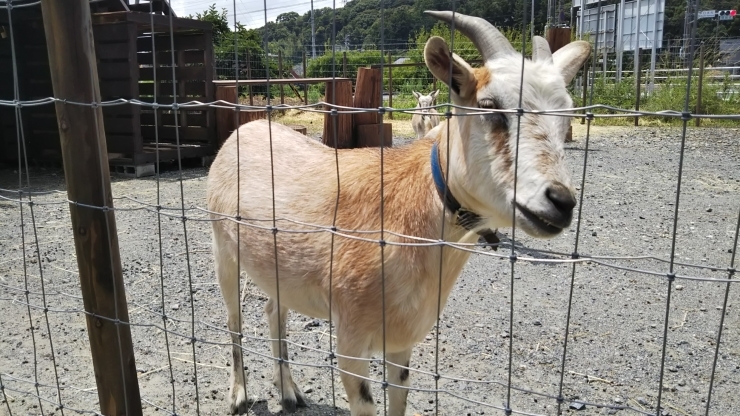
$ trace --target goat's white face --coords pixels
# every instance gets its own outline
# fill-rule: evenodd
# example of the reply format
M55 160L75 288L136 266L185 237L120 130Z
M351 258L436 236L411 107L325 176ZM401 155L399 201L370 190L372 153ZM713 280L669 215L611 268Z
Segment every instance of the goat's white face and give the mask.
M412 91L417 100L417 108L422 108L420 111L423 113L429 113L429 107L435 106L437 95L439 94L439 90L436 90L428 95L424 95L419 92Z
M457 116L458 134L450 132L450 182L459 188L466 207L497 224L511 225L512 211L516 205L515 225L534 237L546 238L556 236L571 223L576 200L565 158L564 142L570 123L570 116L523 114L519 125L518 115L510 113L489 113L481 115ZM573 107L566 87L590 54L590 45L586 42L573 42L551 55L546 40L535 36L533 60L525 60L522 82L522 57L495 28L482 19L455 14L456 27L476 44L486 64L475 70L458 56L450 52L444 40L438 37L429 38L425 48L425 59L428 67L437 78L450 86L452 102L457 105L487 109L502 109L553 110ZM451 19L449 12L427 12L442 20ZM455 109L456 114L467 113L471 110Z

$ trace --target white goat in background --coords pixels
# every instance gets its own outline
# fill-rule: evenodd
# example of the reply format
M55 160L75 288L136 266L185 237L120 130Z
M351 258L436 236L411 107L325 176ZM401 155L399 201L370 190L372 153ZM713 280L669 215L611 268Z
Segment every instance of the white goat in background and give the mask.
M241 347L241 321L237 263L269 298L266 308L275 360L273 382L281 392L283 410L289 412L308 403L291 376L285 330L289 310L334 322L337 359L352 416L368 416L377 414L369 382L353 375L369 377L368 361L346 357L369 358L373 352L382 351L385 343L390 416L405 414L407 393L410 382L408 368L413 346L422 341L436 323L439 297L443 306L471 253L450 247L393 244L416 242L402 235L460 243L476 243L479 231L514 226L536 238L553 238L571 223L576 200L565 158L564 143L570 117L524 113L518 128L517 114L489 112L481 115L452 116L431 134L404 147L385 148L382 189L380 148L338 149L338 172L335 150L279 124L262 119L243 125L225 141L210 169L207 194L208 209L244 221L240 226L228 220L212 221L216 273L225 302L233 344L229 401L231 413L245 412L248 406ZM524 96L521 102L525 110L565 109L574 106L566 88L590 54L589 42L574 41L552 54L544 38L535 37L533 58L525 60L497 29L482 19L456 13L454 26L473 41L484 61L483 66L475 69L449 49L442 37L430 37L424 48L425 63L438 80L449 84L452 104L483 109L517 109L521 86ZM309 223L328 227L335 221L339 230L381 230L381 188L384 200L383 213L386 245L381 250L380 233L345 233L354 238L319 231ZM454 15L446 10L425 13L450 24ZM513 169L518 151L518 173ZM446 212L444 228L439 213ZM455 115L469 111L454 108ZM274 232L271 220L277 218ZM212 214L214 220L224 216Z
M436 90L428 95L421 94L420 92L412 91L417 100L416 108L421 110L416 110L412 117L412 126L416 134L416 138L420 139L426 135L431 130L439 124L440 120L438 113L435 108L427 108L435 105L439 90Z

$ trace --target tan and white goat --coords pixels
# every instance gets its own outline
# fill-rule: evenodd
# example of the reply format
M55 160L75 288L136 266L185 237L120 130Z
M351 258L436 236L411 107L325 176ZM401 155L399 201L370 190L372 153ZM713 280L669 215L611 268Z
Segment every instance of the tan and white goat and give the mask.
M412 117L412 126L416 134L416 138L420 139L426 135L430 131L439 124L440 120L438 112L433 108L428 108L435 105L439 90L436 90L428 95L421 94L420 92L412 91L417 100L417 104L415 112Z
M359 377L369 377L368 362L346 357L369 357L385 345L391 416L404 415L408 389L392 387L409 385L409 371L392 364L408 367L414 345L423 340L436 323L439 295L442 307L471 253L448 247L389 244L413 241L398 234L465 243L476 243L479 231L514 225L533 237L552 238L570 225L576 200L564 154L564 140L570 121L569 117L524 113L518 130L516 113L489 113L482 115L456 116L442 122L432 134L403 147L384 149L383 183L381 187L380 148L338 149L338 173L335 150L277 123L260 120L242 125L223 145L213 163L208 178L207 203L210 210L239 218L253 225L237 225L230 221L212 221L216 273L225 302L233 344L229 401L232 413L245 412L248 406L241 350L240 300L237 264L269 298L266 309L271 339L275 360L273 383L281 390L283 411L306 405L305 397L290 375L285 329L289 310L321 319L332 319L336 329L336 353L352 416L376 415L369 382ZM474 42L485 63L476 70L449 49L443 38L431 37L424 48L425 63L437 79L449 85L453 104L484 109L517 109L521 86L524 110L560 109L573 107L567 86L591 52L588 42L574 41L552 55L544 38L535 37L533 59L524 61L500 32L483 19L455 13L455 27ZM304 224L332 225L337 207L336 226L343 230L380 230L383 212L386 244L381 262L380 233L353 234L364 239L337 236L333 236ZM516 132L520 130L516 198L514 200ZM425 12L445 22L452 22L452 12ZM440 177L450 196L446 201L440 195ZM440 214L445 209L444 236ZM276 218L276 232L272 228L273 214ZM457 115L470 110L454 109ZM519 80L523 65L523 85ZM384 205L381 212L381 188Z

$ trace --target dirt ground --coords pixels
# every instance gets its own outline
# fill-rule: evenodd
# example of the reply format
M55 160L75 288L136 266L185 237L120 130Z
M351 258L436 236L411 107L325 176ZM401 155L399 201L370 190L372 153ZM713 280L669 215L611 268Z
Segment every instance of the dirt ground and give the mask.
M438 352L433 332L413 352L412 388L434 389L435 361L439 361L439 398L425 391L410 391L408 415L433 413L438 405L441 415L500 414L508 393L509 337L513 335L511 385L511 404L514 411L555 416L561 375L563 379L563 413L588 415L653 413L657 401L669 271L681 131L677 128L592 127L585 185L580 181L585 151L585 128L574 122L574 142L567 144L567 157L579 190L585 186L578 252L582 255L622 257L576 264L564 375L560 372L573 264L526 261L532 258L566 259L570 257L532 252L526 248L573 253L577 223L555 240L537 241L517 233L519 261L514 265L514 333L509 334L511 268L509 262L484 249L472 256L443 310ZM201 211L188 210L186 251L182 221L163 215L159 240L157 213L125 196L156 206L158 185L153 177L134 179L114 175L113 182L120 247L140 387L146 414L226 414L230 357L229 337L225 332L225 311L212 267L209 227ZM26 205L22 235L19 204L0 200L0 379L6 391L0 397L0 415L39 415L57 413L57 378L66 414L99 409L81 297L65 192L37 195L32 214ZM740 203L740 128L691 128L687 137L676 244L676 262L716 268L676 267L677 275L722 279L728 276ZM672 286L662 400L665 415L704 415L726 283L676 279ZM350 415L338 373L334 372L334 394L325 352L329 344L328 323L291 313L289 323L290 359L309 366L293 365L293 375L311 405L298 414L331 415L333 396L341 414ZM248 350L245 359L250 394L258 399L249 414L268 415L280 412L278 393L271 383L272 365L263 310L266 300L253 285L248 285L242 309ZM731 284L722 340L719 350L710 415L730 415L740 409L740 325L738 287ZM204 207L207 167L184 170L182 184L185 207ZM33 168L30 174L31 187L36 191L66 190L62 170ZM179 172L170 170L159 181L162 206L181 206ZM12 169L0 170L0 188L18 189L18 173ZM371 366L371 377L382 380L381 365ZM568 408L574 399L590 403L580 410ZM372 393L383 404L381 388L374 382ZM167 314L168 340L163 332L161 313ZM195 359L189 337L195 331ZM34 223L40 252L35 254ZM508 241L511 230L503 229L503 240ZM160 273L160 243L163 265Z

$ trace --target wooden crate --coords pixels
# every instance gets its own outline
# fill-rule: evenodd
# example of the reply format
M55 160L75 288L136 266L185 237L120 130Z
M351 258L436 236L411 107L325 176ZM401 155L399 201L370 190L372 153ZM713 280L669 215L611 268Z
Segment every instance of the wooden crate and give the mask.
M172 83L173 51L170 33L170 16L124 11L92 14L101 99L105 101L121 98L166 104L194 101L209 102L214 100L212 24L190 19L172 18L176 83ZM178 111L177 118L171 109L154 110L143 106L123 104L103 108L104 122L108 151L113 162L130 165L152 164L156 159L155 142L159 141L159 160L164 161L176 159L179 153L182 158L211 156L216 152L215 109L203 107ZM40 7L13 9L13 21L19 80L20 100L29 100L53 96L43 24ZM22 109L23 129L29 161L44 159L62 159L55 107L51 104ZM0 161L17 163L17 141L15 108L0 106ZM13 100L14 96L10 43L7 37L0 42L0 99ZM157 52L152 52L151 18L154 20L154 47ZM7 27L7 14L0 13L0 25Z
M173 30L170 34L169 16L153 15L155 33L151 34L150 14L135 12L114 12L93 14L101 93L105 101L120 98L136 98L143 102L167 105L194 101L209 102L214 101L212 27L210 23L187 19L173 19ZM144 106L127 105L118 107L104 108L106 132L114 137L108 137L109 152L121 154L118 159L128 160L135 165L155 162L157 143L160 161L177 159L178 152L182 158L214 155L216 148L215 109L203 107L174 110L170 108L155 109Z

